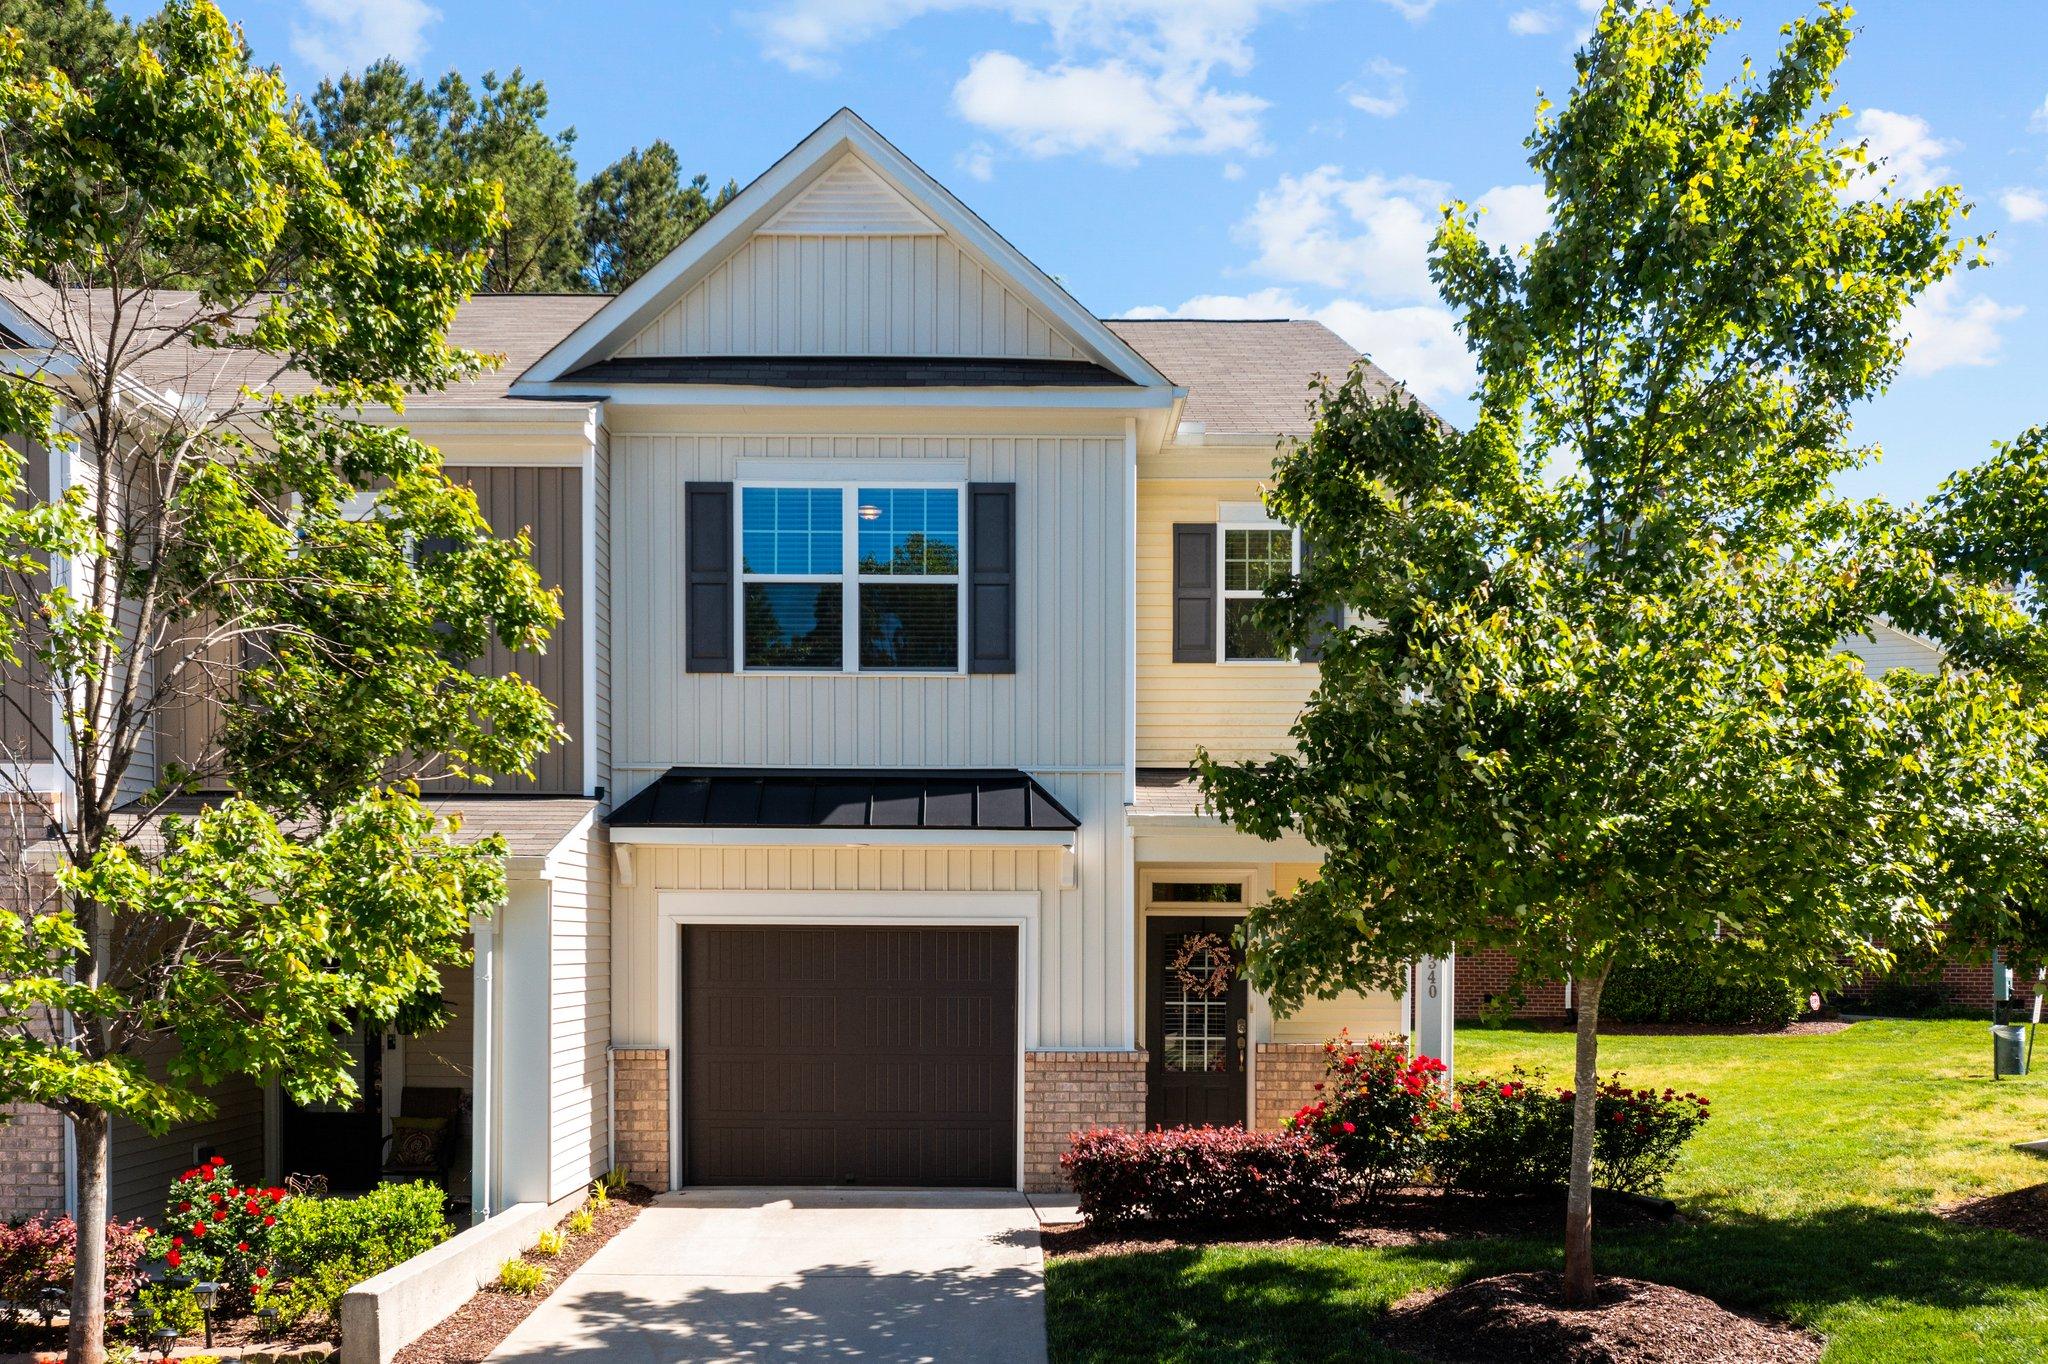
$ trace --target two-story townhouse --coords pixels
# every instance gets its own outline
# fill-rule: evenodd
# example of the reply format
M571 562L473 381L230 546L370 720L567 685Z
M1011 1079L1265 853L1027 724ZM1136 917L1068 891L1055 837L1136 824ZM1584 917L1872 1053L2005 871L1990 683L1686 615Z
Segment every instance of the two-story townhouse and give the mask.
M543 681L571 736L531 779L433 798L513 842L508 903L475 927L475 970L445 984L454 1023L439 1034L362 1036L367 1098L351 1112L299 1110L273 1089L224 1090L218 1118L158 1140L126 1132L116 1157L118 1209L151 1212L167 1172L213 1149L269 1176L318 1169L342 1186L376 1179L393 1121L432 1113L453 1120L452 1184L481 1212L566 1197L615 1162L650 1184L1054 1185L1067 1134L1094 1124L1274 1122L1308 1096L1326 1036L1427 1028L1446 1047L1451 982L1429 967L1415 1019L1395 996L1339 998L1278 1018L1233 971L1229 930L1247 906L1316 872L1315 848L1247 839L1202 812L1186 772L1196 749L1247 756L1281 748L1316 667L1261 638L1247 612L1265 580L1298 564L1301 545L1258 501L1278 445L1307 429L1310 382L1356 364L1356 354L1316 323L1104 322L851 112L841 110L619 297L479 297L462 310L455 339L508 357L497 373L409 405L404 423L439 448L500 529L530 528L543 575L563 588L566 622L544 659L510 660ZM0 1167L60 1204L64 1160L11 1141ZM34 289L12 290L0 319L26 349L35 345ZM162 753L204 749L203 712L166 726Z

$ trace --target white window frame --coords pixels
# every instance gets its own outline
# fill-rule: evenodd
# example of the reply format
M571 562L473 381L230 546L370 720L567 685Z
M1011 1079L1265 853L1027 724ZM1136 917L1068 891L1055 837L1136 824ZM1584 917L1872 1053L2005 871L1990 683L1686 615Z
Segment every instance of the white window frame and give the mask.
M1218 525L1215 578L1217 592L1216 621L1216 650L1220 665L1262 667L1300 665L1298 653L1293 650L1278 658L1233 658L1228 655L1227 606L1228 601L1260 599L1265 595L1263 590L1229 589L1226 584L1228 535L1232 531L1286 531L1291 537L1291 572L1298 576L1302 570L1303 540L1299 529L1275 520L1241 518L1221 520Z
M966 677L967 619L966 573L967 531L966 482L955 480L924 480L884 477L855 479L753 479L736 482L733 501L735 565L733 608L736 671L764 676ZM959 568L953 575L916 575L866 574L859 572L859 489L865 487L888 489L949 490L955 494L959 540ZM745 500L747 489L837 489L841 494L842 564L838 574L756 574L747 572L745 556ZM838 583L842 590L841 667L834 669L748 667L744 601L747 585L760 582L799 583ZM954 585L956 598L955 666L950 669L863 669L860 665L860 590L863 585L949 584Z

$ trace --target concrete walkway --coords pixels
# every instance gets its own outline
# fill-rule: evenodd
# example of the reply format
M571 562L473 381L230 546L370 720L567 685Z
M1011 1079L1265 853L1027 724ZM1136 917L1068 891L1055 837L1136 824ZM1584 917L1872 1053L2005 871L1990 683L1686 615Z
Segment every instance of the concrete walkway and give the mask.
M493 1361L589 1359L631 1364L797 1359L881 1361L988 1361L992 1364L1044 1364L1043 1261L1035 1213L1021 1194L974 1191L718 1190L664 1196L581 1267L489 1357Z

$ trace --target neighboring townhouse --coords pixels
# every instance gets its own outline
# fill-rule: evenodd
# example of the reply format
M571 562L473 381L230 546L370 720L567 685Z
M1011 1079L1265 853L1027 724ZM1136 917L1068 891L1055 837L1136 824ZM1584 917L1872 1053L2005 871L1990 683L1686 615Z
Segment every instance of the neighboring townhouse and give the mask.
M475 967L444 982L453 1023L439 1034L360 1036L366 1098L347 1111L292 1105L276 1088L228 1087L216 1118L156 1140L124 1128L116 1147L116 1211L153 1213L168 1175L213 1150L271 1179L306 1171L357 1188L380 1176L394 1119L448 1118L444 1178L478 1213L564 1198L616 1163L646 1183L1054 1186L1068 1134L1094 1124L1275 1123L1310 1095L1327 1036L1422 1031L1432 1051L1449 1048L1449 963L1424 964L1417 999L1349 995L1280 1018L1232 970L1230 929L1246 908L1317 873L1318 851L1299 840L1261 843L1204 814L1187 771L1198 746L1229 758L1274 752L1314 683L1315 663L1277 651L1248 614L1263 582L1299 563L1298 536L1267 518L1258 495L1280 445L1308 429L1311 382L1347 372L1358 356L1314 322L1103 322L850 111L838 112L619 297L477 297L461 311L455 340L508 358L495 374L410 403L403 422L436 447L504 533L529 528L543 577L562 586L565 621L544 658L505 659L545 687L571 736L529 779L432 793L472 834L507 834L509 901L475 928ZM63 1202L62 1126L37 1119L9 1128L0 1174ZM158 735L165 758L204 751L213 717L200 705ZM0 314L19 351L36 350L36 289L17 285ZM191 353L142 378L180 393L221 356ZM77 475L43 451L52 487Z

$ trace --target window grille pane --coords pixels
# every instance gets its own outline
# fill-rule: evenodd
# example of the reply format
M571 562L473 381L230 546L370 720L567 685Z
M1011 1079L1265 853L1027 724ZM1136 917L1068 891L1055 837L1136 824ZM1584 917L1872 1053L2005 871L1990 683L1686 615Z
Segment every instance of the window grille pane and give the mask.
M1292 573L1293 538L1291 530L1283 529L1226 529L1224 533L1224 587L1226 591L1263 591L1271 582L1283 580Z
M750 487L742 490L742 547L744 572L758 575L840 574L843 570L842 491L837 488L780 487Z
M1266 660L1281 659L1287 656L1271 631L1256 623L1254 616L1263 602L1262 598L1227 599L1224 603L1224 638L1225 658L1233 660Z
M1222 903L1235 904L1243 902L1245 888L1242 882L1154 882L1152 888L1152 900L1157 903Z
M744 586L744 663L748 669L839 670L842 665L843 587L838 583L749 583Z
M859 572L868 575L954 575L960 571L959 495L956 489L860 488L857 498Z
M913 670L958 671L959 590L954 584L867 584L860 585L860 667L865 670Z

